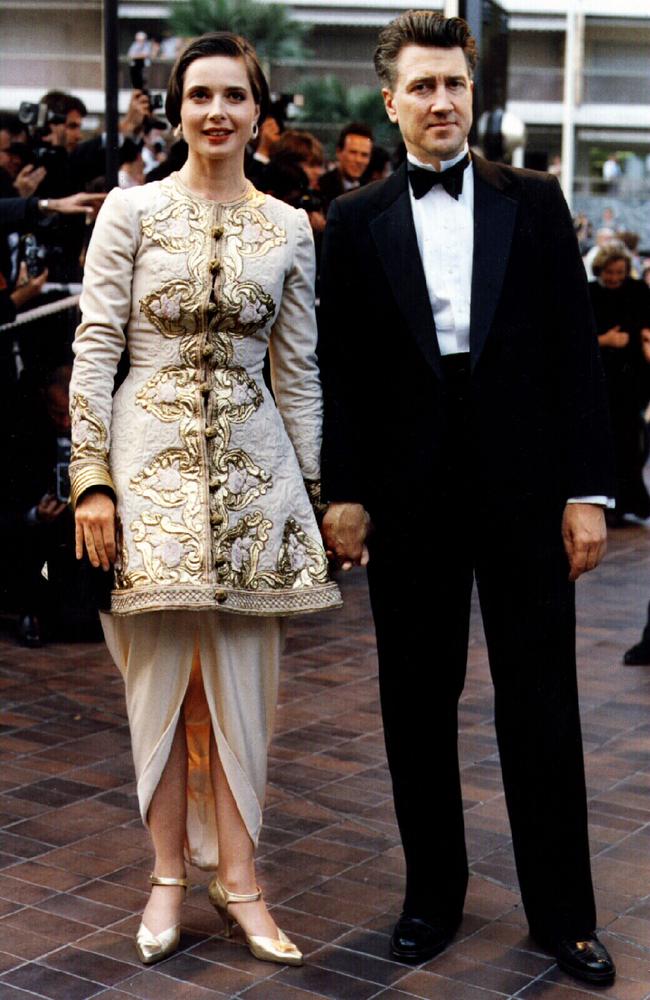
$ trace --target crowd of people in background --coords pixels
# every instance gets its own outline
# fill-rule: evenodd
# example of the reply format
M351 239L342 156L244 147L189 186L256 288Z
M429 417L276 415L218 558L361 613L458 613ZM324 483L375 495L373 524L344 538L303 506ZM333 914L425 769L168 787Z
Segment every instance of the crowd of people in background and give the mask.
M105 193L105 134L82 138L86 108L80 97L52 90L32 110L32 118L0 111L0 304L3 426L6 454L21 454L21 460L9 463L18 480L6 489L0 521L6 552L27 551L17 585L7 586L0 605L18 615L20 641L34 646L55 633L54 622L67 622L69 637L93 632L86 612L69 613L61 606L62 594L79 603L69 528L65 479L65 444L70 424L55 414L64 407L76 313L70 309L24 325L12 326L18 314L66 294L80 282L91 226ZM618 463L619 490L609 522L622 525L627 515L650 518L650 499L642 477L650 441L646 413L650 399L650 247L640 247L638 234L620 230L612 209L605 209L601 220L575 215L575 229L588 277L609 393ZM375 143L372 129L364 122L352 122L341 128L331 159L321 139L286 118L286 102L276 99L246 157L246 174L258 189L307 212L314 236L318 261L329 203L341 194L388 175L404 157L403 146L391 151ZM184 165L188 147L151 108L149 93L135 88L119 125L119 186L125 188L161 180ZM170 36L155 44L138 32L128 53L133 62L148 63L154 58L174 58L179 41ZM549 156L549 171L557 173L559 158ZM49 583L40 575L43 563L48 562ZM44 432L34 437L35 419Z

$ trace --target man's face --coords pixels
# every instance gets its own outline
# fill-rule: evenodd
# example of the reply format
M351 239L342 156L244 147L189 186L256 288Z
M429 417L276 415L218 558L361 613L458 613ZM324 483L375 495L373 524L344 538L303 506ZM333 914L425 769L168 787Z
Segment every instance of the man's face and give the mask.
M344 177L349 180L359 180L369 164L373 144L370 138L349 133L345 138L343 148L336 151L336 155L339 167Z
M11 135L8 130L2 129L0 132L0 167L7 170L9 166L10 157L8 152L12 139Z
M464 54L460 47L448 48L429 46L407 45L400 51L396 65L396 78L393 89L383 88L382 93L388 117L399 127L408 152L420 161L439 167L441 160L451 159L463 149L472 123L472 102L473 88Z
M68 152L72 152L80 141L81 137L82 117L79 111L72 110L67 113L65 124L65 131L66 147Z

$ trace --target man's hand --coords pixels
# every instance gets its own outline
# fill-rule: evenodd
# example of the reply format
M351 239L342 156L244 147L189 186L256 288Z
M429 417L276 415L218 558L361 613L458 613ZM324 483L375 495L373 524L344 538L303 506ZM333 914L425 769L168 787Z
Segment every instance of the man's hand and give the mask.
M88 193L81 192L62 198L52 199L48 199L48 211L58 212L64 214L85 214L87 223L94 221L101 206L106 197L106 193Z
M26 263L22 260L19 271L18 280L16 287L10 296L16 308L19 309L26 303L33 298L41 294L42 289L47 280L48 272L47 268L39 275L33 278L29 278Z
M606 551L607 534L603 509L597 505L586 503L570 503L565 506L562 523L562 535L565 549L570 565L569 579L574 583L583 573L594 569L601 561Z
M85 546L91 564L96 568L100 566L106 571L115 560L116 554L115 531L115 504L111 497L99 491L88 491L77 504L75 514L76 536L76 558L81 560Z
M598 339L600 346L619 348L625 347L629 342L629 334L621 329L619 324L599 336Z
M67 503L59 501L56 497L51 494L46 494L41 499L36 509L36 515L39 522L44 523L51 523L59 517L67 507Z
M142 128L145 118L150 115L150 107L149 96L141 90L134 90L131 96L129 105L125 116L121 120L119 124L119 131L125 136L137 135Z
M27 198L33 196L38 187L46 176L46 171L44 167L36 167L32 164L26 164L18 174L14 181L14 187L20 197Z
M369 560L368 552L365 542L370 526L370 518L362 505L354 503L331 503L323 518L321 529L328 557L339 561L341 568L347 571L355 565L366 566Z
M641 328L641 338L642 350L644 358L646 362L650 363L650 328Z

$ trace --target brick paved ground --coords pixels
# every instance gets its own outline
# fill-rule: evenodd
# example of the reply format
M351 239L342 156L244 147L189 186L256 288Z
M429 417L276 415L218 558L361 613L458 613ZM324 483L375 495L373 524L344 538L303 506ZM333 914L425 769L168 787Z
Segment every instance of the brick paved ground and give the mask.
M418 970L387 960L387 936L401 905L402 860L393 816L378 713L375 655L363 576L345 578L346 608L336 616L303 619L292 626L285 663L278 731L272 748L271 783L259 868L260 878L280 922L305 951L308 960L301 970L255 962L240 942L228 943L218 934L218 919L205 900L206 874L193 872L193 887L184 910L182 950L163 964L143 970L131 943L146 898L149 848L137 816L121 682L101 645L53 645L38 651L21 651L6 630L0 641L0 1000L20 1000L34 996L63 1000L149 998L188 1000L243 996L250 1000L364 1000L414 997L477 1000L507 996L575 1000L596 995L632 1000L650 997L650 669L620 667L620 652L637 639L650 586L650 548L647 529L631 527L615 532L607 564L579 587L581 688L591 810L592 847L603 937L619 963L618 983L598 994L579 989L528 939L517 893L492 723L491 692L480 625L473 626L469 677L461 713L467 831L473 871L464 923L456 943L443 955ZM435 777L432 769L431 806L435 822Z

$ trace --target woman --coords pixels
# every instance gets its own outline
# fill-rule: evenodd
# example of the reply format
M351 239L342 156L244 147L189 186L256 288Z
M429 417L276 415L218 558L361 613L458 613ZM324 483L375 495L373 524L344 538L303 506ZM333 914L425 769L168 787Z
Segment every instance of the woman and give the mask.
M594 259L592 267L596 280L589 285L607 384L614 439L617 473L616 520L621 523L626 512L642 518L650 517L650 499L643 480L643 466L646 458L645 429L642 412L648 401L648 363L650 359L650 290L640 281L630 278L630 256L621 245L611 244L602 248Z
M169 955L178 945L181 899L186 886L184 853L196 866L218 870L208 889L229 933L232 919L240 923L255 957L299 965L301 953L277 928L258 891L252 855L260 833L266 771L266 752L274 718L283 616L339 606L340 594L328 579L326 558L307 492L318 495L321 400L315 357L316 334L313 313L313 242L306 214L257 192L243 175L244 150L268 106L268 88L253 50L244 39L222 31L198 38L179 56L170 80L165 113L189 146L187 163L163 181L109 194L89 247L71 393L73 452L70 470L77 525L77 556L86 549L93 566L116 564L110 614L101 615L107 644L124 677L141 813L151 832L155 854L152 890L136 940L140 959L147 964ZM114 372L126 340L130 356L130 373L111 401ZM268 346L277 409L262 380L262 366Z

